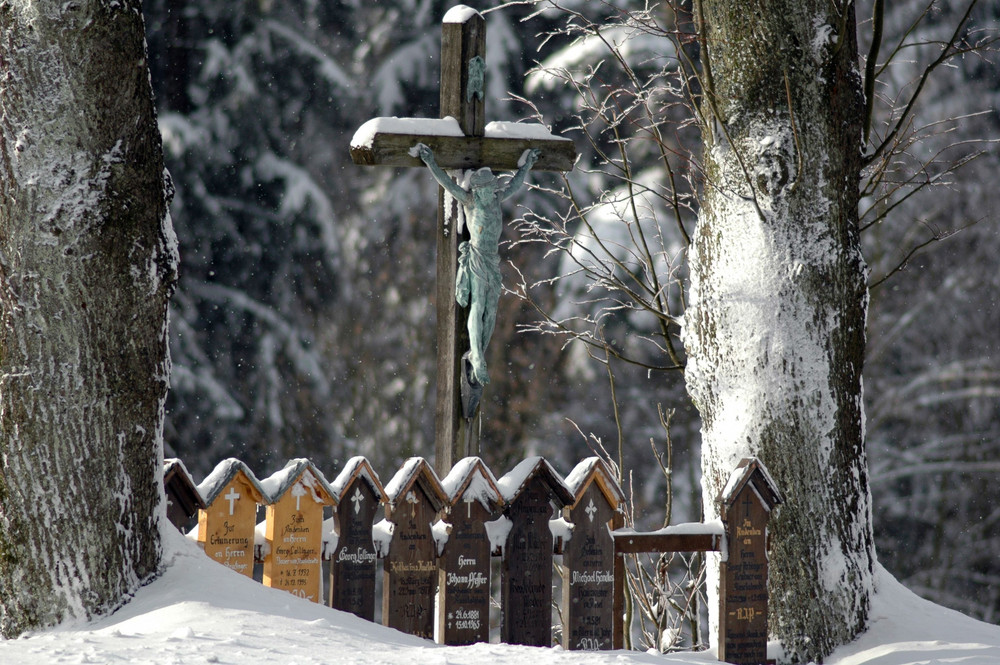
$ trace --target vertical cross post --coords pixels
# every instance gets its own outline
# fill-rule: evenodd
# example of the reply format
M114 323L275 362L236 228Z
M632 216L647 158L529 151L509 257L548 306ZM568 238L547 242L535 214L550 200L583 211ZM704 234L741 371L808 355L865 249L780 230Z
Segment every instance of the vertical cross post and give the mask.
M458 231L459 204L439 188L439 203L436 258L437 358L437 391L435 415L435 469L441 477L447 474L455 461L479 452L468 450L468 423L463 416L461 393L461 357L469 345L467 328L468 308L459 307L454 294L458 261L458 244L468 237L468 231ZM442 27L440 99L440 117L456 117L464 136L482 138L485 134L485 95L470 89L469 64L476 56L485 61L485 20L478 12L448 12Z

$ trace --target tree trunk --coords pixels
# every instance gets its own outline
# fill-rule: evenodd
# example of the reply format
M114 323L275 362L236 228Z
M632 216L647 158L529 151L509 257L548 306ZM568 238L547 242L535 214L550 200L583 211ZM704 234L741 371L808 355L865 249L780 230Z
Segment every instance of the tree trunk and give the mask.
M163 407L169 372L166 331L167 302L176 280L176 248L167 212L168 195L148 73L140 1L60 0L9 0L0 4L0 277L0 565L0 632L7 637L69 619L83 619L117 608L137 587L156 573L161 556Z
M852 4L825 0L702 0L700 12L705 80L705 181L702 206L690 258L692 280L686 320L687 384L702 417L703 492L706 520L718 519L717 497L740 458L757 455L770 470L787 500L771 523L769 629L791 661L820 660L865 628L873 589L874 552L867 464L863 439L862 380L867 294L865 267L859 246L858 208L863 102Z

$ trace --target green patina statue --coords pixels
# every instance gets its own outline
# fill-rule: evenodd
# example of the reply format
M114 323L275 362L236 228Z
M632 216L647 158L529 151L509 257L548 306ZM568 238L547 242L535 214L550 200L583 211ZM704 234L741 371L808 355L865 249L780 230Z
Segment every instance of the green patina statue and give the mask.
M512 195L522 186L527 173L539 158L540 150L526 150L521 157L519 170L504 186L488 167L477 170L470 176L468 190L459 185L435 162L432 150L422 143L415 146L417 154L443 188L462 204L471 241L462 242L459 248L459 264L456 282L456 301L463 306L470 306L468 325L470 344L468 382L479 389L489 382L484 353L494 331L498 302L501 290L498 245L502 229L501 202Z

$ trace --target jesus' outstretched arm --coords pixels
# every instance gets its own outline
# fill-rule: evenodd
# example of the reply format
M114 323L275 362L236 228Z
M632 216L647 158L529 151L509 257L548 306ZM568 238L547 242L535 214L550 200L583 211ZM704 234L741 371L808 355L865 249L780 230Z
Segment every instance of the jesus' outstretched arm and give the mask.
M422 143L418 143L413 149L410 154L415 150L417 155L426 165L437 182L456 199L464 205L472 205L472 195L466 190L462 188L446 173L438 166L434 158L432 150L426 145Z

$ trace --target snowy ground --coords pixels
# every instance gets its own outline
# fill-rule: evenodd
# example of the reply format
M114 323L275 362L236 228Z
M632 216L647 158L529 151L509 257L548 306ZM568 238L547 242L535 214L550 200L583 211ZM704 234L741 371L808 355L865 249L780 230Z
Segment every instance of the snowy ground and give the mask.
M83 625L65 627L0 643L0 663L6 665L64 663L131 663L179 664L222 663L266 665L318 664L411 665L507 664L560 665L713 663L711 654L660 655L637 652L590 653L489 644L466 647L442 647L264 587L210 561L195 545L177 535L169 537L166 574L137 594L135 599L114 615ZM856 642L839 650L827 662L831 665L926 665L935 664L1000 665L1000 627L981 623L918 598L883 572L873 608L871 629Z

